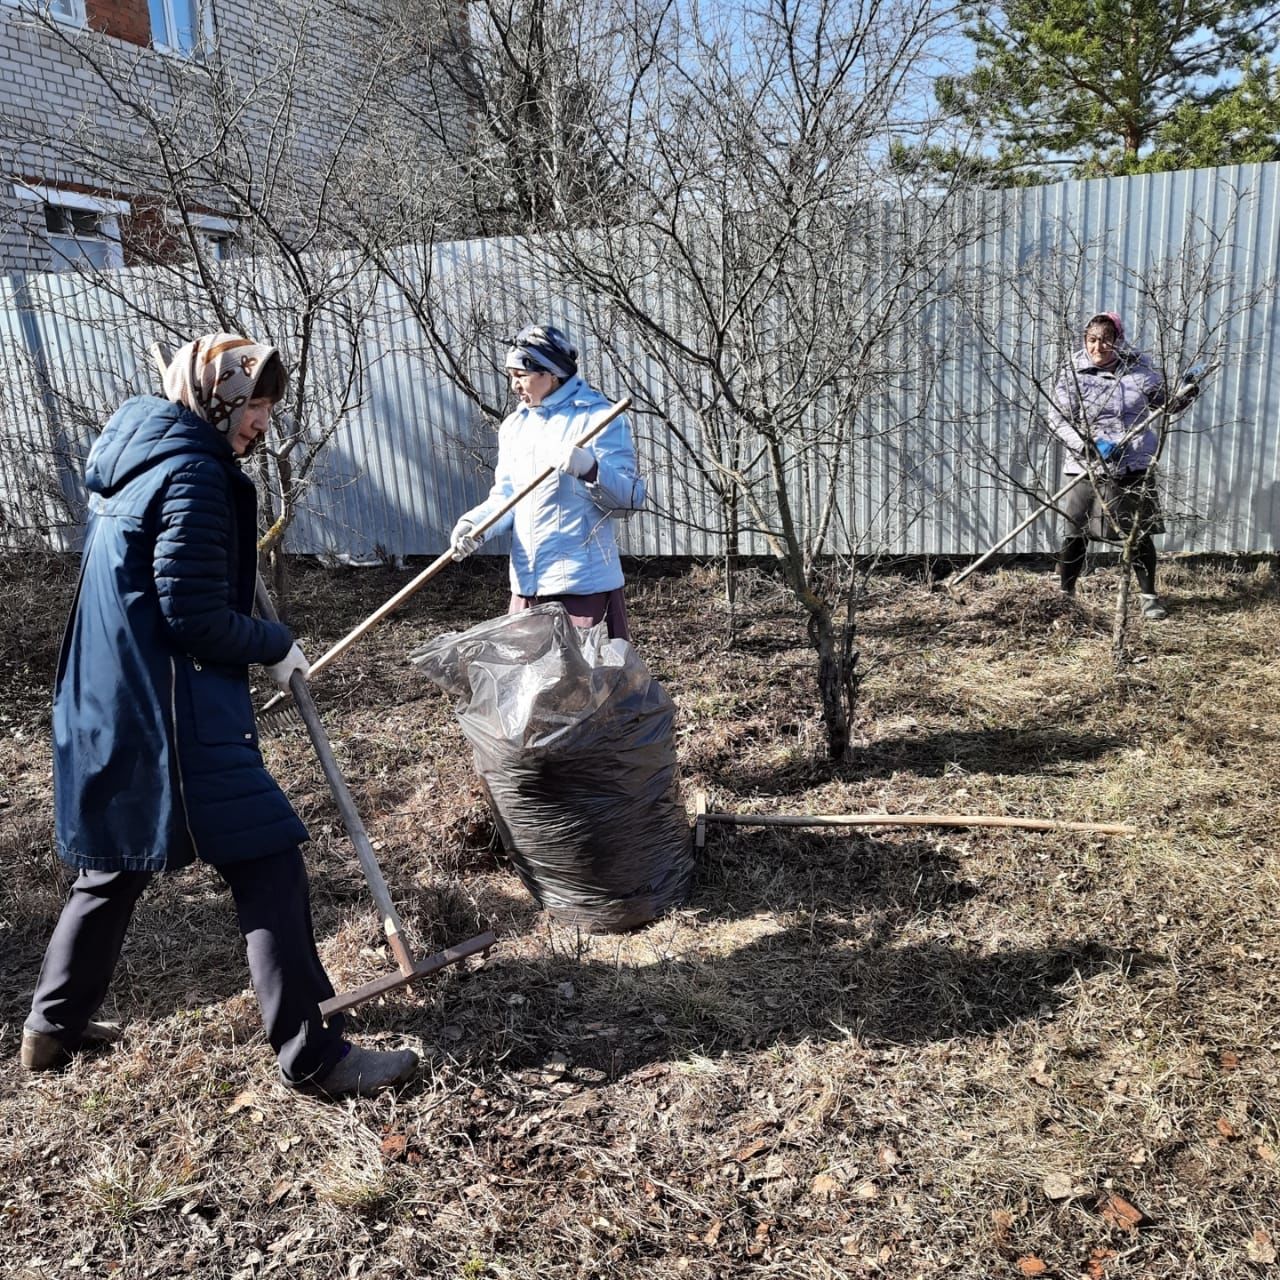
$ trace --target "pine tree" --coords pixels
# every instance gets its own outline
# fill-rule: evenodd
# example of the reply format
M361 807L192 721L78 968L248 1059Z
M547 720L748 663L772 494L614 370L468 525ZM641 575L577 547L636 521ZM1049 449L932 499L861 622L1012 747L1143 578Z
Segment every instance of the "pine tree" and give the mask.
M1231 154L1275 153L1275 86L1268 79L1265 56L1277 43L1280 4L1229 0L1005 0L1004 4L969 3L961 7L977 61L970 73L940 78L935 86L939 102L976 130L976 154L931 155L927 161L951 170L963 164L990 183L1008 183L1122 174L1211 162L1223 149L1213 147L1206 120L1248 133L1226 150ZM1246 90L1234 71L1248 62L1254 68Z
M1182 168L1280 161L1280 66L1262 60L1245 65L1239 84L1208 106L1190 103L1182 104L1158 132L1155 151L1139 164L1140 170L1151 172Z

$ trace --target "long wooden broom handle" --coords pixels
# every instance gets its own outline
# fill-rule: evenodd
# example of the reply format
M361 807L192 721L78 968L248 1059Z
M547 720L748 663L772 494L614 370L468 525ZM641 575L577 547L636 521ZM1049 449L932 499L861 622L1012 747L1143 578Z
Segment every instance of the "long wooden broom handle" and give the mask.
M341 655L365 634L412 596L453 561L453 552L450 548L311 664L309 679L313 678ZM547 467L491 515L474 528L473 535L481 535L491 528L525 498L555 473L556 467ZM604 417L575 442L575 447L583 448L594 439L609 425L631 407L631 397L625 397L612 406ZM267 713L290 695L282 690L264 705L262 713Z
M725 813L706 812L699 815L700 820L710 823L738 826L779 827L854 827L877 826L986 827L1013 828L1047 831L1071 831L1123 836L1136 835L1138 829L1127 825L1016 817L1001 815L927 814L783 815L741 815Z

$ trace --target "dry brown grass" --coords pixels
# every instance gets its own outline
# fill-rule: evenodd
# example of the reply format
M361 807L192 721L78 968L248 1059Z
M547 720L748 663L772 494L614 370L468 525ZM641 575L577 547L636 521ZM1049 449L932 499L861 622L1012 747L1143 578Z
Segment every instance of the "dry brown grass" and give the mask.
M319 684L318 695L416 947L428 949L493 925L503 941L487 961L365 1008L357 1033L424 1053L423 1077L402 1095L332 1107L284 1094L272 1079L226 894L200 869L158 884L140 909L111 1000L128 1031L118 1049L33 1081L9 1071L2 1091L6 1276L392 1277L982 1277L1123 1277L1238 1277L1266 1272L1280 1237L1276 843L1280 591L1271 570L1173 566L1164 573L1175 616L1136 630L1137 663L1119 680L1109 670L1110 574L1085 579L1079 609L1063 604L1046 576L1017 569L976 581L959 602L906 578L876 578L863 619L865 693L857 758L844 770L822 763L803 632L766 579L751 582L740 648L725 651L715 573L640 574L629 592L639 644L677 701L684 785L737 812L962 810L1135 822L1132 841L1008 831L711 831L689 908L627 937L586 937L540 916L502 862L450 708L403 660L417 642L501 611L501 574L464 565L369 639ZM34 579L10 563L0 574L15 628L0 650L1 1047L10 1063L62 882L49 854L47 690L71 576L53 560ZM310 856L323 956L341 987L388 969L365 888L301 734L272 740L268 756L314 833ZM404 573L301 573L294 616L312 651L332 640L403 581Z

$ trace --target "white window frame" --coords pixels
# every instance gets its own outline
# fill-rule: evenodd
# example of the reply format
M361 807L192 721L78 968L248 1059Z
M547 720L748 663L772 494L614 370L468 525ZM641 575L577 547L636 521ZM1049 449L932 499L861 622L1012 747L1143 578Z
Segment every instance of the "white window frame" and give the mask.
M69 12L65 13L61 12L48 0L0 0L0 4L10 7L46 14L59 23L76 28L83 28L86 23L85 5L84 0L62 0Z
M156 0L164 12L167 29L164 33L157 33L153 28L151 32L152 47L163 54L182 59L200 58L202 44L211 44L214 38L214 31L212 5L205 0L195 0L200 41L193 50L184 50L180 46L169 43L167 38L178 26L174 12L173 0ZM150 19L150 2L147 13ZM82 0L71 0L78 4Z
M13 182L14 197L26 202L58 207L92 211L100 215L101 236L97 237L109 246L106 267L122 267L124 263L118 220L130 211L130 202L104 197L94 196L53 186ZM60 270L74 264L64 258L56 264L54 270ZM89 237L66 236L65 239L89 239Z
M186 219L209 244L224 244L235 236L240 228L237 220L221 216L187 211ZM183 216L175 210L166 210L166 220L170 225L180 227L183 223ZM215 251L215 260L224 260L227 255Z

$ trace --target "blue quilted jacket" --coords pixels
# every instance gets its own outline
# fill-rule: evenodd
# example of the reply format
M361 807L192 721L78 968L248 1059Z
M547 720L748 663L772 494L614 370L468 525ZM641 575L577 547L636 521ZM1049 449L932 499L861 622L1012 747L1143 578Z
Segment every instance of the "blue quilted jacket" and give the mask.
M293 642L288 627L252 617L256 562L256 493L236 463L228 441L203 420L166 400L140 396L122 404L90 451L85 475L90 504L80 579L60 654L53 709L56 828L59 855L73 867L100 870L158 870L179 868L198 857L217 865L274 854L307 839L306 830L263 764L251 705L247 664L279 662Z
M587 446L599 465L592 483L556 472L486 533L487 540L511 530L510 582L512 593L525 596L591 594L621 587L624 581L611 516L628 516L646 503L646 485L638 473L636 454L625 417L618 418ZM576 376L557 389L537 407L521 406L501 423L494 481L487 499L464 516L477 525L563 455L568 445L585 435L611 408L609 400Z

